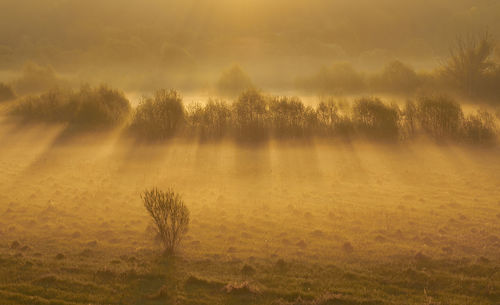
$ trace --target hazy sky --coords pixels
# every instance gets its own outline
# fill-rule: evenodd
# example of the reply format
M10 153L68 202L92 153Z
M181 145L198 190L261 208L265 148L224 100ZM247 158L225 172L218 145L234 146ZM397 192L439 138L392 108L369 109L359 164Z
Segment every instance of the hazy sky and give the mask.
M427 68L437 64L440 58L446 55L449 45L457 35L482 32L487 29L497 38L500 33L500 0L377 0L184 0L0 0L0 69L19 69L27 61L52 65L58 72L69 73L103 74L150 73L175 73L196 75L216 71L235 63L240 64L254 76L286 71L288 75L316 69L320 66L346 61L361 69L375 69L393 59L399 59L410 63L417 68Z

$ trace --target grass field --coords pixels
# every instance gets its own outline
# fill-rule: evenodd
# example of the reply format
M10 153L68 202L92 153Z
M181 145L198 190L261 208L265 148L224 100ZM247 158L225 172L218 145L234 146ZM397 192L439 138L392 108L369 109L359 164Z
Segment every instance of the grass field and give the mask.
M271 141L253 147L223 142L208 144L176 140L160 145L138 145L118 137L117 131L69 138L59 136L63 128L56 125L16 125L2 118L0 127L0 304L352 304L500 304L500 151L498 147L476 148L419 141L402 145L359 142L299 142ZM173 187L181 193L191 212L190 229L175 259L163 257L149 227L150 221L141 201L140 192L152 186L162 188Z

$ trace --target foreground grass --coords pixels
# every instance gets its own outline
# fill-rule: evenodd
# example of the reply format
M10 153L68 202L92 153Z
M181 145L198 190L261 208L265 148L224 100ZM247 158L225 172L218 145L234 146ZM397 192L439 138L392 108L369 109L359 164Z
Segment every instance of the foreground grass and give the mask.
M117 144L111 147L104 143L82 144L81 140L47 147L41 130L32 135L23 130L15 134L10 130L0 135L9 144L0 153L0 304L495 304L500 298L500 171L496 149L479 150L423 144L411 148L376 146L359 143L344 144L335 147L318 144L309 147L286 145L245 148L222 144L212 145L179 144L139 147ZM163 258L148 230L149 221L138 194L149 185L174 186L183 194L192 214L192 226L176 258Z

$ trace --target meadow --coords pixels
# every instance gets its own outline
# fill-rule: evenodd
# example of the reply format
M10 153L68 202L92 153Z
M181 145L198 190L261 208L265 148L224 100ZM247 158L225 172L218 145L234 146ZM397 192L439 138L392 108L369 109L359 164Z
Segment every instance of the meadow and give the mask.
M375 1L367 0L0 0L0 305L225 305L500 305L500 44L500 0Z
M82 130L67 137L68 122L18 121L3 113L0 124L0 304L11 304L498 304L500 297L500 169L499 147L437 141L432 137L420 137L411 141L371 141L364 138L269 138L265 141L241 142L226 137L212 142L181 136L162 141L137 141L136 137L123 136L124 126L99 130ZM164 257L151 231L151 221L140 199L141 192L152 186L163 188L172 187L181 194L191 213L189 231L175 257Z

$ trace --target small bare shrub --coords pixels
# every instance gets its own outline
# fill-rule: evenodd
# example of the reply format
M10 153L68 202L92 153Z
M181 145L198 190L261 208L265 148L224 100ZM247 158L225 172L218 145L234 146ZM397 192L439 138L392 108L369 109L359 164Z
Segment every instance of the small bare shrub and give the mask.
M141 197L147 210L152 218L158 235L167 255L173 255L178 246L187 232L190 218L188 209L184 203L180 195L171 190L163 191L153 188L153 189L144 191Z

